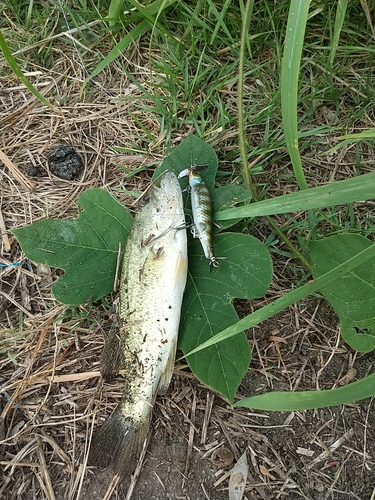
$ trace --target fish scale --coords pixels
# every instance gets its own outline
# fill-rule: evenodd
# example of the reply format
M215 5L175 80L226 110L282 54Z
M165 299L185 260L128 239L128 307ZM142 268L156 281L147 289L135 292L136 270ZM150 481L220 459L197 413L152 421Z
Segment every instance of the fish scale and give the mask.
M173 172L167 172L162 175L159 187L153 185L148 192L142 207L136 216L126 244L120 281L119 329L109 335L101 358L102 374L110 377L122 365L125 369L123 398L113 414L94 435L89 458L90 463L102 467L109 466L117 473L123 476L132 472L147 436L153 406L156 394L167 389L173 372L183 292L185 287L187 274L187 242L181 189L176 176Z

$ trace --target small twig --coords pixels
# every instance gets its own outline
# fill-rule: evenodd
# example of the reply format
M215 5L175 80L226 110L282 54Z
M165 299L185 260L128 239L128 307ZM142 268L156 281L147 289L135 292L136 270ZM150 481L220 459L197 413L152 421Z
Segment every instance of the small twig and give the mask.
M1 149L0 151L0 159L4 164L10 171L14 177L26 190L31 191L35 185L31 182L27 178L10 159Z
M43 450L43 444L41 439L39 437L39 442L37 450L38 458L41 465L41 471L43 475L45 480L45 484L43 484L47 494L48 500L57 500L54 492L52 483L45 458ZM36 474L40 483L41 483L41 479L38 471Z
M212 408L213 407L214 395L213 393L208 392L207 394L206 407L204 419L202 429L201 444L205 444L207 438L207 434L208 426L210 421Z
M114 279L114 285L113 289L115 293L116 292L118 287L119 281L119 269L122 255L121 246L121 242L119 242L119 246L117 256L116 263L116 267Z
M194 391L194 395L191 410L191 423L189 431L189 435L188 448L186 459L184 474L184 476L187 476L189 471L191 458L193 447L194 436L195 428L195 421L196 399L196 394Z
M331 361L336 352L340 342L341 338L340 332L338 332L336 343L334 349L332 349L332 351L329 357L322 368L319 369L316 375L316 390L320 390L319 383L319 379L321 375L325 369Z
M105 494L103 498L103 500L110 500L111 497L116 488L122 479L120 474L116 473L118 474L115 474Z
M10 252L11 248L10 242L8 237L6 228L2 213L1 209L1 205L0 207L0 228L2 239L4 244L4 248L6 252Z
M318 456L309 464L307 466L308 470L309 469L313 467L318 463L326 459L334 452L347 440L351 438L354 434L354 430L355 429L351 428L340 438L333 443L329 448L329 449L324 451Z

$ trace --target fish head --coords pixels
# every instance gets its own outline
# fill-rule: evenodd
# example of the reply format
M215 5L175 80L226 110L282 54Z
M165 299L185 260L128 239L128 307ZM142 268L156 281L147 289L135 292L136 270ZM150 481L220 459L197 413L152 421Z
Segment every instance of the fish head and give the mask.
M159 187L155 184L148 190L148 203L142 209L139 215L139 224L142 228L142 242L151 243L163 236L171 229L177 229L183 227L185 223L182 194L181 189L176 174L171 171L167 171L162 174Z
M171 193L178 191L180 191L180 188L176 175L173 171L165 171L161 178L160 183L160 188L158 188L166 194Z

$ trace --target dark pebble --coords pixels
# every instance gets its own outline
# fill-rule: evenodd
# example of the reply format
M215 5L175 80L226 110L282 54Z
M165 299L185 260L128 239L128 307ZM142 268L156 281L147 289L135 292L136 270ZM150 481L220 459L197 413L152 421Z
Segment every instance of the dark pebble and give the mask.
M58 145L51 150L47 155L48 162L51 173L63 179L68 180L73 180L79 173L82 167L81 159L72 146L66 145Z
M37 177L42 175L41 170L36 166L32 164L30 164L27 172L30 177Z

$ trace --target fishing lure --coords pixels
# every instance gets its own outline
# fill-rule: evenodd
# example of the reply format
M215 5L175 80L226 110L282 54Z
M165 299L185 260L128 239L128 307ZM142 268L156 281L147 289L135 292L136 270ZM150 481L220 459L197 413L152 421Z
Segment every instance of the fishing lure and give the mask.
M178 178L189 176L189 191L191 195L191 202L193 218L193 223L191 231L194 238L199 238L206 258L209 259L209 264L215 268L219 268L219 263L218 258L214 256L213 241L213 214L211 197L208 189L199 172L208 165L192 165L191 167L180 172Z

